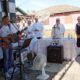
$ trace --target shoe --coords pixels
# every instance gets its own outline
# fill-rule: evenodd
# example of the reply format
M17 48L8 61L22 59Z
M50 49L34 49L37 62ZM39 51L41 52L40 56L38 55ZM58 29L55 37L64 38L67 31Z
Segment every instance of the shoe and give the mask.
M10 78L12 76L7 72L6 71L5 76L6 78Z

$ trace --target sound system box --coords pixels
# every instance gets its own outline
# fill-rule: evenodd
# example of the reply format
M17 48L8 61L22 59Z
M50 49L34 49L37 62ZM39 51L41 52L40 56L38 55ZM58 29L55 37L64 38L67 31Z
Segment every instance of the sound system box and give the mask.
M47 47L47 62L54 63L62 63L63 61L63 46L61 45L54 45L56 46L51 45Z

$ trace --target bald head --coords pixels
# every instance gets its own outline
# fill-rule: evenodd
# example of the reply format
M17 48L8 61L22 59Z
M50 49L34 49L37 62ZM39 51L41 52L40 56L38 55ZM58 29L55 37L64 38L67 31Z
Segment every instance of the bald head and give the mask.
M58 17L56 20L56 24L60 24L60 19Z

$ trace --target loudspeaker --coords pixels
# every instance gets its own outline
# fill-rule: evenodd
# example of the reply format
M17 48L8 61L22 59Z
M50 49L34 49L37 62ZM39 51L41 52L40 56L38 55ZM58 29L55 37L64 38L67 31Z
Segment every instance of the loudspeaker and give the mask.
M59 45L61 46L53 46L51 45L47 47L47 61L53 63L62 63L63 61L63 46Z

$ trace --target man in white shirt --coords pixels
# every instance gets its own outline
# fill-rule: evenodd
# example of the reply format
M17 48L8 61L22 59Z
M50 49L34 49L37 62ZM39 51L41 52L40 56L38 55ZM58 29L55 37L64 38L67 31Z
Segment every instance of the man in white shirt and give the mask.
M33 33L31 21L28 21L27 25L27 29L24 31L27 37L27 39L33 38L34 34Z
M64 25L60 23L60 19L58 17L56 20L56 24L53 26L52 31L52 38L60 38L60 39L64 37L64 34L65 30Z
M31 21L28 21L27 25L27 29L23 32L25 33L27 37L26 41L27 43L26 44L28 48L29 46L29 52L33 52L32 51L37 39L38 38L34 37L35 35L33 31L33 27L31 23ZM28 42L28 46L27 44Z
M33 27L34 36L39 39L42 38L43 28L43 24L37 20L39 19L37 18L35 18L35 22L32 27Z
M10 23L8 17L6 16L5 15L2 19L2 28L0 30L0 37L4 38L2 39L4 40L2 42L7 45L2 47L3 52L4 64L4 69L5 75L6 77L10 77L9 73L8 72L9 68L11 68L13 64L13 60L11 48L10 49L11 45L10 47L10 42L7 38L8 35L12 35L12 32L10 28L9 23Z
M25 25L24 27L24 20L19 17L17 19L17 25L19 30L22 31L20 30L24 29Z

